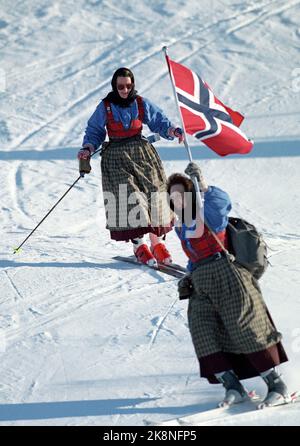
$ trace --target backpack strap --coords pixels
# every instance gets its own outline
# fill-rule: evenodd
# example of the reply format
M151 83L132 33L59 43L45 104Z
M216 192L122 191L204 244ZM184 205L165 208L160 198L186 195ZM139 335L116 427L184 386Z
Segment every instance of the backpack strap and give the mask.
M228 258L231 262L235 260L234 256L228 251L222 242L217 235L212 229L208 223L207 222L205 218L203 218L203 223L205 227L206 227L208 231L213 237L219 245L226 256L227 260ZM193 183L195 192L197 189L195 183L195 181L198 185L198 189L199 187L199 183L196 177L191 178L191 179ZM195 199L196 199L196 203L198 206L198 200L197 193ZM200 193L200 188L199 191Z
M204 224L208 230L214 238L221 248L223 252L224 252L226 256L231 262L235 260L234 256L227 250L222 242L217 235L210 227L206 221L205 220Z

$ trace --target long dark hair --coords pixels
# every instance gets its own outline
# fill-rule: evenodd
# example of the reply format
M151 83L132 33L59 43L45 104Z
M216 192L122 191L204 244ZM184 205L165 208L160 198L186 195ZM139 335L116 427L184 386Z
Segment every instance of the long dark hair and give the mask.
M137 95L137 91L135 89L135 81L133 73L130 69L125 67L120 67L122 68L117 69L113 75L111 82L112 90L104 99L122 107L126 107L130 106L132 102L136 99ZM126 99L121 98L118 92L117 87L117 77L128 77L131 79L132 87Z
M168 178L167 183L168 202L170 207L173 212L174 210L174 204L170 198L170 193L171 187L175 185L180 184L184 187L184 191L186 192L190 192L192 193L191 197L191 201L188 201L188 206L192 206L192 218L195 219L196 217L196 211L197 207L196 194L195 189L193 183L189 178L184 175L180 173L174 173ZM188 214L188 209L182 211L182 216L184 222L184 213Z

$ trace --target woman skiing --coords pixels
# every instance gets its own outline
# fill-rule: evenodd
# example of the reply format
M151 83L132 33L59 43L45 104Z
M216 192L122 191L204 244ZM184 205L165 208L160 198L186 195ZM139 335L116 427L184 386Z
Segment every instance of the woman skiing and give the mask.
M219 188L207 185L197 164L190 162L185 171L189 176L197 178L201 191L204 195L204 220L207 225L202 225L201 235L193 237L196 226L201 227L201 219L192 180L181 174L174 174L169 177L167 186L170 197L170 207L177 214L176 231L181 241L182 247L189 259L188 268L189 272L178 284L180 298L189 297L188 314L189 327L194 347L200 366L200 375L212 383L222 383L226 390L225 398L221 404L227 405L244 401L249 397L240 380L261 375L267 385L268 392L263 405L277 405L290 400L286 385L273 367L288 360L281 342L281 334L276 330L265 304L257 281L247 269L230 260L216 240L208 227L216 234L219 240L227 247L227 237L226 230L231 204L228 194Z
M181 143L183 139L183 131L179 128L175 128L161 110L147 99L137 95L133 73L127 68L119 68L114 74L111 82L112 90L99 104L88 122L83 141L83 146L78 155L79 159L88 160L93 152L102 144L101 158L102 184L107 224L112 239L119 241L129 241L133 243L134 254L140 262L150 264L171 262L171 256L163 241L163 237L172 227L172 215L167 204L166 195L166 178L161 161L154 147L142 134L143 124L147 124L151 131L157 133L164 138L172 141L176 136ZM143 237L148 232L150 236L150 250ZM104 142L107 133L109 138L109 142Z

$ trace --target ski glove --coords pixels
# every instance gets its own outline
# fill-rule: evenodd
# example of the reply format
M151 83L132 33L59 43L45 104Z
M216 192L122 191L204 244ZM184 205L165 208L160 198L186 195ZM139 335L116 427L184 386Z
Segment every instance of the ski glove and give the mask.
M196 163L192 162L190 162L186 168L185 171L185 173L191 177L196 177L197 181L198 181L200 190L204 192L207 191L208 187L207 183L203 176L202 172L200 168Z
M91 170L90 160L91 154L91 148L89 147L82 147L84 148L80 149L77 156L79 161L79 170L81 177L82 175L83 178L84 174L89 174Z
M191 273L187 273L180 279L178 283L178 287L179 299L181 300L190 298L193 292L193 286L191 277Z
M86 148L83 148L79 150L77 157L80 160L88 160L90 158L91 154L91 153L90 149Z
M183 131L182 129L178 127L176 128L170 127L168 130L168 132L169 136L178 138L178 143L180 144L184 139Z

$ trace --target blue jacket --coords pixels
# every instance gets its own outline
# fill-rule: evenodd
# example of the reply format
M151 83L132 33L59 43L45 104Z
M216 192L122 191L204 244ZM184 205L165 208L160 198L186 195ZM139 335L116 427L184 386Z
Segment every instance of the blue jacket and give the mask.
M104 103L102 100L88 121L83 141L83 145L89 143L93 145L96 150L104 141L106 136L106 131L107 115ZM161 137L169 140L173 140L173 137L168 136L168 128L175 127L158 107L145 98L143 98L144 114L144 118L143 123L147 125L152 132L159 133ZM122 122L125 129L129 128L132 119L137 119L138 115L138 110L137 101L135 100L130 106L125 108L111 103L111 109L115 120Z
M216 233L223 231L227 227L228 221L228 215L232 208L231 201L229 196L226 192L219 188L215 186L209 186L208 190L204 194L204 218L207 223L212 230ZM184 223L180 231L179 228L176 228L176 232L179 238L188 242L188 240L185 235L187 230L191 230L195 229L195 223L191 227L187 227ZM188 271L193 271L193 263L190 259L187 266Z

